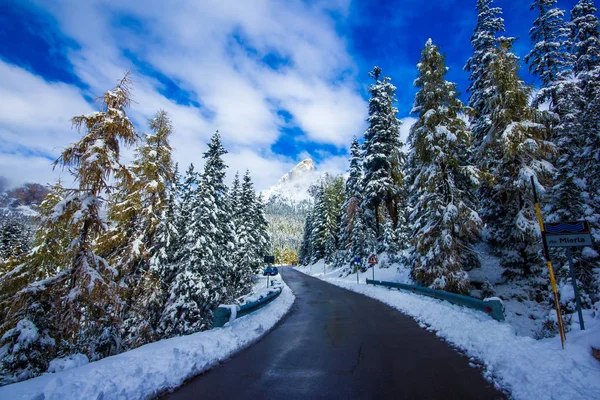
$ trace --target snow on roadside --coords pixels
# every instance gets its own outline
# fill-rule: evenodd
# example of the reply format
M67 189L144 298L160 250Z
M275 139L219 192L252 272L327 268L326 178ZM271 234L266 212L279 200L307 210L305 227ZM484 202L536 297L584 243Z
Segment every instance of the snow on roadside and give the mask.
M339 272L329 270L324 276L322 262L309 267L295 268L337 286L360 293L378 300L412 317L422 326L432 331L483 364L485 378L511 393L515 399L598 399L600 395L600 364L591 354L591 346L600 347L600 318L591 319L591 314L586 320L586 331L569 332L565 351L561 349L560 339L556 337L540 340L525 336L517 336L513 327L507 323L498 322L482 313L435 299L410 293L365 284L364 276L371 278L371 270L361 275L360 284L356 284L356 275L339 279ZM385 274L392 275L394 271L378 271L374 272L377 279L387 280L380 275Z
M252 313L228 323L223 327L186 336L172 338L145 345L133 350L62 372L43 375L39 377L0 388L0 399L22 400L36 399L53 400L84 399L143 399L150 398L164 391L178 387L186 380L207 370L253 343L265 334L286 314L293 304L295 297L291 290L286 284L282 283L283 289L281 295L263 308Z

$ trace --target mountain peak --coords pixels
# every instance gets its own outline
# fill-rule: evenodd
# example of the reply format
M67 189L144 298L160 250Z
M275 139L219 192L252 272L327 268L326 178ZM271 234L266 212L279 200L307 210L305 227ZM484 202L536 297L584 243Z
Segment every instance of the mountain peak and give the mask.
M295 179L301 176L311 172L315 171L315 165L312 159L309 158L304 160L299 163L280 179L278 185Z
M299 163L281 178L277 184L263 192L263 196L267 199L276 196L296 202L304 200L309 198L308 189L319 177L313 159L307 158Z

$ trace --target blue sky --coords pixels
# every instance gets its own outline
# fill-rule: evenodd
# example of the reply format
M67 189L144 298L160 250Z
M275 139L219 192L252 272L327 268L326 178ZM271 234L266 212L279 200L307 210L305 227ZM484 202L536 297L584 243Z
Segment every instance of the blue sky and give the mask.
M5 0L0 3L0 174L19 184L24 181L50 182L58 176L49 166L65 146L79 137L70 127L69 117L95 110L94 99L113 86L126 70L133 71L135 102L128 113L140 132L146 131L146 120L163 107L173 118L175 159L183 165L193 162L199 166L209 136L218 128L230 153L226 159L232 170L250 169L259 190L270 186L297 162L311 156L322 171L341 172L346 169L347 149L353 135L361 136L366 126L368 75L374 64L381 66L397 87L399 118L405 120L403 135L411 124L409 114L415 91L412 85L422 46L430 36L447 56L448 79L457 82L465 100L468 75L461 70L471 51L469 40L476 22L475 0L434 2L416 1L276 0L213 0L143 1ZM536 14L529 10L529 2L496 0L495 5L503 8L507 35L519 37L515 50L521 58L530 50L528 31ZM568 11L577 1L559 0L558 6ZM521 74L528 83L537 83L524 67Z

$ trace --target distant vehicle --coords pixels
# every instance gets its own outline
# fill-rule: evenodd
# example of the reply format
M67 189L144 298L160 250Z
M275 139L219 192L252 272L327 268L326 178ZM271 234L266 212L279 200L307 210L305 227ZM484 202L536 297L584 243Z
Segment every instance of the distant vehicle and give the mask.
M267 266L264 270L263 272L263 276L268 276L266 275L272 276L276 276L278 273L278 268L276 267Z

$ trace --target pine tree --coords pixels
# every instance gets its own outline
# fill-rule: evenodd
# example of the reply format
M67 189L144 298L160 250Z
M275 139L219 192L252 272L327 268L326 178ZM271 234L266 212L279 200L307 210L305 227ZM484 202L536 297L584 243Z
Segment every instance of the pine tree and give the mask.
M167 203L163 210L156 229L155 238L155 250L150 261L151 268L160 278L163 285L167 285L172 279L172 274L171 270L176 260L176 256L178 249L182 247L181 238L177 226L179 205L178 201L180 176L177 163L174 170L173 179L170 183L167 191L168 193Z
M12 259L16 259L28 252L30 247L29 230L25 224L25 223L15 216L10 216L8 217L4 217L0 222L0 264L5 263Z
M104 95L101 111L88 115L74 117L73 122L76 127L85 129L86 134L81 140L65 150L55 164L75 169L75 177L79 184L79 189L68 191L68 195L64 202L55 207L55 212L60 213L79 229L79 236L72 245L72 269L69 275L70 295L63 300L59 314L63 323L64 337L75 345L76 349L87 354L90 360L117 353L119 344L116 331L119 319L118 312L121 304L115 279L119 272L94 252L94 240L104 233L107 224L101 214L102 194L112 192L110 180L112 176L122 172L124 168L119 162L119 141L129 145L134 144L137 138L133 126L125 112L131 101L129 73L127 74L115 88Z
M110 209L109 215L116 225L110 233L113 245L118 248L113 257L113 263L120 266L123 271L121 284L126 300L123 311L125 343L135 346L156 340L158 336L154 330L160 316L163 285L150 264L150 260L161 250L155 247L155 236L163 211L168 204L168 190L174 179L174 169L171 155L172 149L169 143L169 137L172 132L172 126L166 112L161 109L149 123L153 133L145 136L145 142L136 150L136 158L125 179L121 184L120 194Z
M504 20L500 17L502 10L497 7L491 8L492 0L478 0L476 8L478 13L477 25L471 38L471 44L473 48L473 54L466 63L464 70L470 73L470 84L467 90L469 94L469 105L474 114L471 119L471 130L473 135L475 149L479 148L490 129L490 116L486 110L486 103L489 97L488 92L490 85L490 78L491 64L495 56L495 49L497 42L497 34L504 31Z
M485 167L493 178L492 182L487 182L483 185L481 215L487 226L487 239L493 245L499 247L503 259L501 264L506 268L505 274L512 277L517 276L528 277L537 274L541 266L539 229L531 193L530 177L534 178L539 193L544 194L550 182L550 177L553 170L549 157L555 152L555 148L549 140L549 119L546 113L529 107L529 99L531 91L518 77L518 59L511 51L511 41L502 41L491 65L491 84L490 97L486 110L491 117L492 130L483 152L483 157L486 161Z
M254 266L255 272L258 272L262 264L264 256L272 254L273 245L271 235L268 229L269 225L265 213L265 206L263 202L262 195L257 196L259 197L255 197L253 224L257 241L256 244L255 256L256 258Z
M368 120L369 126L365 133L363 167L364 175L362 184L363 192L362 207L370 210L374 218L373 225L377 238L380 234L380 207L384 205L388 213L392 218L395 227L397 223L397 204L398 188L395 181L394 170L397 154L402 145L399 138L399 131L400 121L396 118L397 110L394 106L396 88L390 83L390 77L381 77L382 69L375 66L370 75L375 81L369 88L371 95L369 102L369 115Z
M62 251L70 258L64 270L45 280L43 285L33 285L16 293L10 300L11 305L5 315L0 331L13 333L3 336L3 350L2 361L4 365L12 365L8 372L23 378L27 372L22 369L24 364L35 366L35 374L47 368L47 363L55 351L60 354L77 352L84 353L93 360L115 353L119 350L119 339L118 330L121 301L116 281L118 271L96 253L94 247L94 241L104 233L106 224L101 212L103 195L112 191L111 178L124 167L119 163L120 143L131 146L136 140L134 129L126 114L131 98L129 89L130 79L128 73L114 89L104 94L100 112L73 117L73 125L84 132L83 138L65 150L55 164L68 168L72 172L79 187L65 191L65 198L54 206L52 218L58 225L69 226L78 234L70 245ZM18 332L22 329L39 332L23 347Z
M348 250L350 243L350 238L354 222L354 219L362 200L362 158L360 146L355 136L351 145L349 162L348 177L345 184L345 200L342 206L342 215L340 227L340 248L344 250ZM347 262L352 261L348 258ZM349 258L353 255L349 255Z
M448 71L443 57L430 38L426 44L418 66L419 74L414 83L418 90L412 112L420 117L410 130L412 180L411 194L412 212L410 219L414 221L412 246L409 257L413 279L435 289L464 293L468 291L468 277L463 268L469 253L473 254L472 244L477 236L481 227L481 221L477 213L473 197L473 182L478 182L478 173L466 160L468 154L463 150L469 146L470 136L466 124L459 116L465 108L457 97L456 85L443 79Z
M324 183L322 182L319 187L315 201L315 204L312 213L312 228L310 237L311 247L311 257L310 262L314 263L325 257L326 248L325 248L328 237L327 224L327 219L326 196Z
M312 244L311 239L313 227L312 220L312 213L309 213L305 221L302 240L301 245L299 252L299 263L305 266L309 265L312 258Z
M575 58L574 65L575 78L583 101L583 109L575 118L581 126L580 134L573 140L578 146L571 149L572 161L575 165L577 177L577 189L582 192L584 207L584 218L590 222L595 240L594 248L585 248L581 253L580 264L581 277L586 290L591 293L600 293L600 161L600 42L599 21L597 15L597 9L592 0L580 0L573 8L571 12L572 52Z
M552 7L556 4L556 0L535 0L531 6L531 10L537 10L539 14L530 30L530 34L533 47L529 54L525 56L525 60L529 65L529 70L541 78L542 87L536 96L534 104L537 105L548 99L552 100L550 109L555 110L558 103L557 94L557 84L563 79L571 64L571 57L567 50L569 38L569 30L563 20L564 10Z

